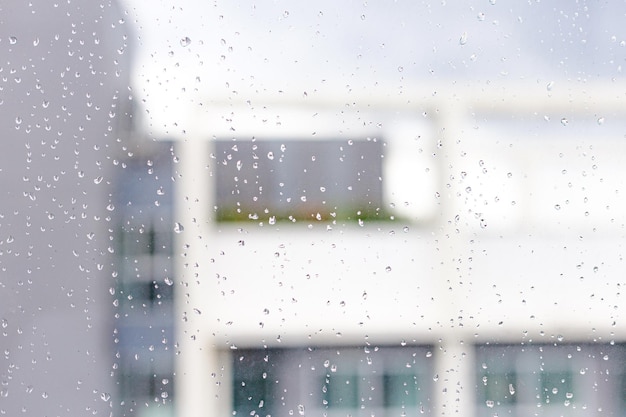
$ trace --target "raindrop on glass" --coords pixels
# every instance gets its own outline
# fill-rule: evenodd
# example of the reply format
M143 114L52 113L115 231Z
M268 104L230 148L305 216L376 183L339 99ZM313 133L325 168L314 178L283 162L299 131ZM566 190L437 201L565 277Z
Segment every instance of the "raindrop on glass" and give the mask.
M467 32L463 32L459 40L459 44L461 45L465 45L467 42L468 37Z

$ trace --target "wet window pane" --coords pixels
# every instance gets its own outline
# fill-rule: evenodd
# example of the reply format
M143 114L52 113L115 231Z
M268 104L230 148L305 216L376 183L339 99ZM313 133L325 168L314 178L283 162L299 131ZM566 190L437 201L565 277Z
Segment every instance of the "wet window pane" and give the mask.
M113 0L77 3L36 0L3 6L0 34L0 190L0 416L30 415L139 417L262 416L555 416L623 415L626 408L626 351L622 316L625 213L624 51L626 47L626 6L621 2L396 1L392 2L151 2Z

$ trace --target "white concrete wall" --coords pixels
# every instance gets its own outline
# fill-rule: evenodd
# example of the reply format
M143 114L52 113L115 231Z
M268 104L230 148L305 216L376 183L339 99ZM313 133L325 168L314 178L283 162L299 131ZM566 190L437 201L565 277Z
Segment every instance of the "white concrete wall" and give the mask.
M352 134L363 131L361 119L380 120L379 131L388 143L385 166L389 200L405 218L401 221L358 224L214 224L211 220L211 161L195 162L209 152L211 137L247 137L246 123L238 122L239 132L199 123L179 148L184 171L178 179L183 189L179 213L186 230L178 235L183 288L178 289L179 309L191 320L180 329L181 347L178 402L181 416L201 415L207 409L229 410L229 383L219 385L215 398L183 392L187 383L208 384L228 380L228 365L216 359L218 354L237 347L332 345L359 345L367 341L394 345L406 341L437 345L437 373L447 376L435 383L436 409L446 415L474 409L472 343L536 341L590 341L619 339L625 325L620 311L624 224L622 186L626 171L620 162L626 154L619 111L622 98L603 90L572 85L558 95L527 87L515 89L464 90L405 102L357 100L353 109L334 112L335 104L320 103L320 108L334 123L324 128ZM280 113L284 123L266 128L280 136L307 135L312 128L300 121L289 124L291 113ZM217 106L208 112L214 115L234 111ZM209 382L203 379L209 368L217 376ZM292 105L303 115L311 109ZM200 339L188 340L193 332Z

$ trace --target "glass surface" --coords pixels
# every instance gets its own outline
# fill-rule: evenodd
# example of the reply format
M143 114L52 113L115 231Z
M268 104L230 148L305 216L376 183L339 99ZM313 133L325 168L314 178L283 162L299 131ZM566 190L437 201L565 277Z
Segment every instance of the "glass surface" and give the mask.
M399 416L430 415L578 417L625 414L626 344L623 311L626 155L624 53L626 46L626 3L581 1L316 1L230 2L109 0L82 2L33 0L0 5L0 190L0 415L99 415L132 417L269 416Z

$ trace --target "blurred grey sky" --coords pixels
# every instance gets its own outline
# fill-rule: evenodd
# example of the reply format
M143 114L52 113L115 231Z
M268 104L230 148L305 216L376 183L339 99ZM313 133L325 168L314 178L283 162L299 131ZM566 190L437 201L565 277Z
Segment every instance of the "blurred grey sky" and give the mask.
M135 80L136 96L142 98L151 118L163 126L175 122L177 115L189 105L224 98L245 99L249 96L279 92L294 95L379 89L390 92L424 88L432 84L483 83L498 81L536 81L544 86L551 81L564 80L585 82L601 79L623 78L622 67L626 53L626 1L504 1L500 0L452 1L335 1L209 2L194 0L179 2L151 2L149 7L137 0L124 0L124 4L135 23L138 41Z

